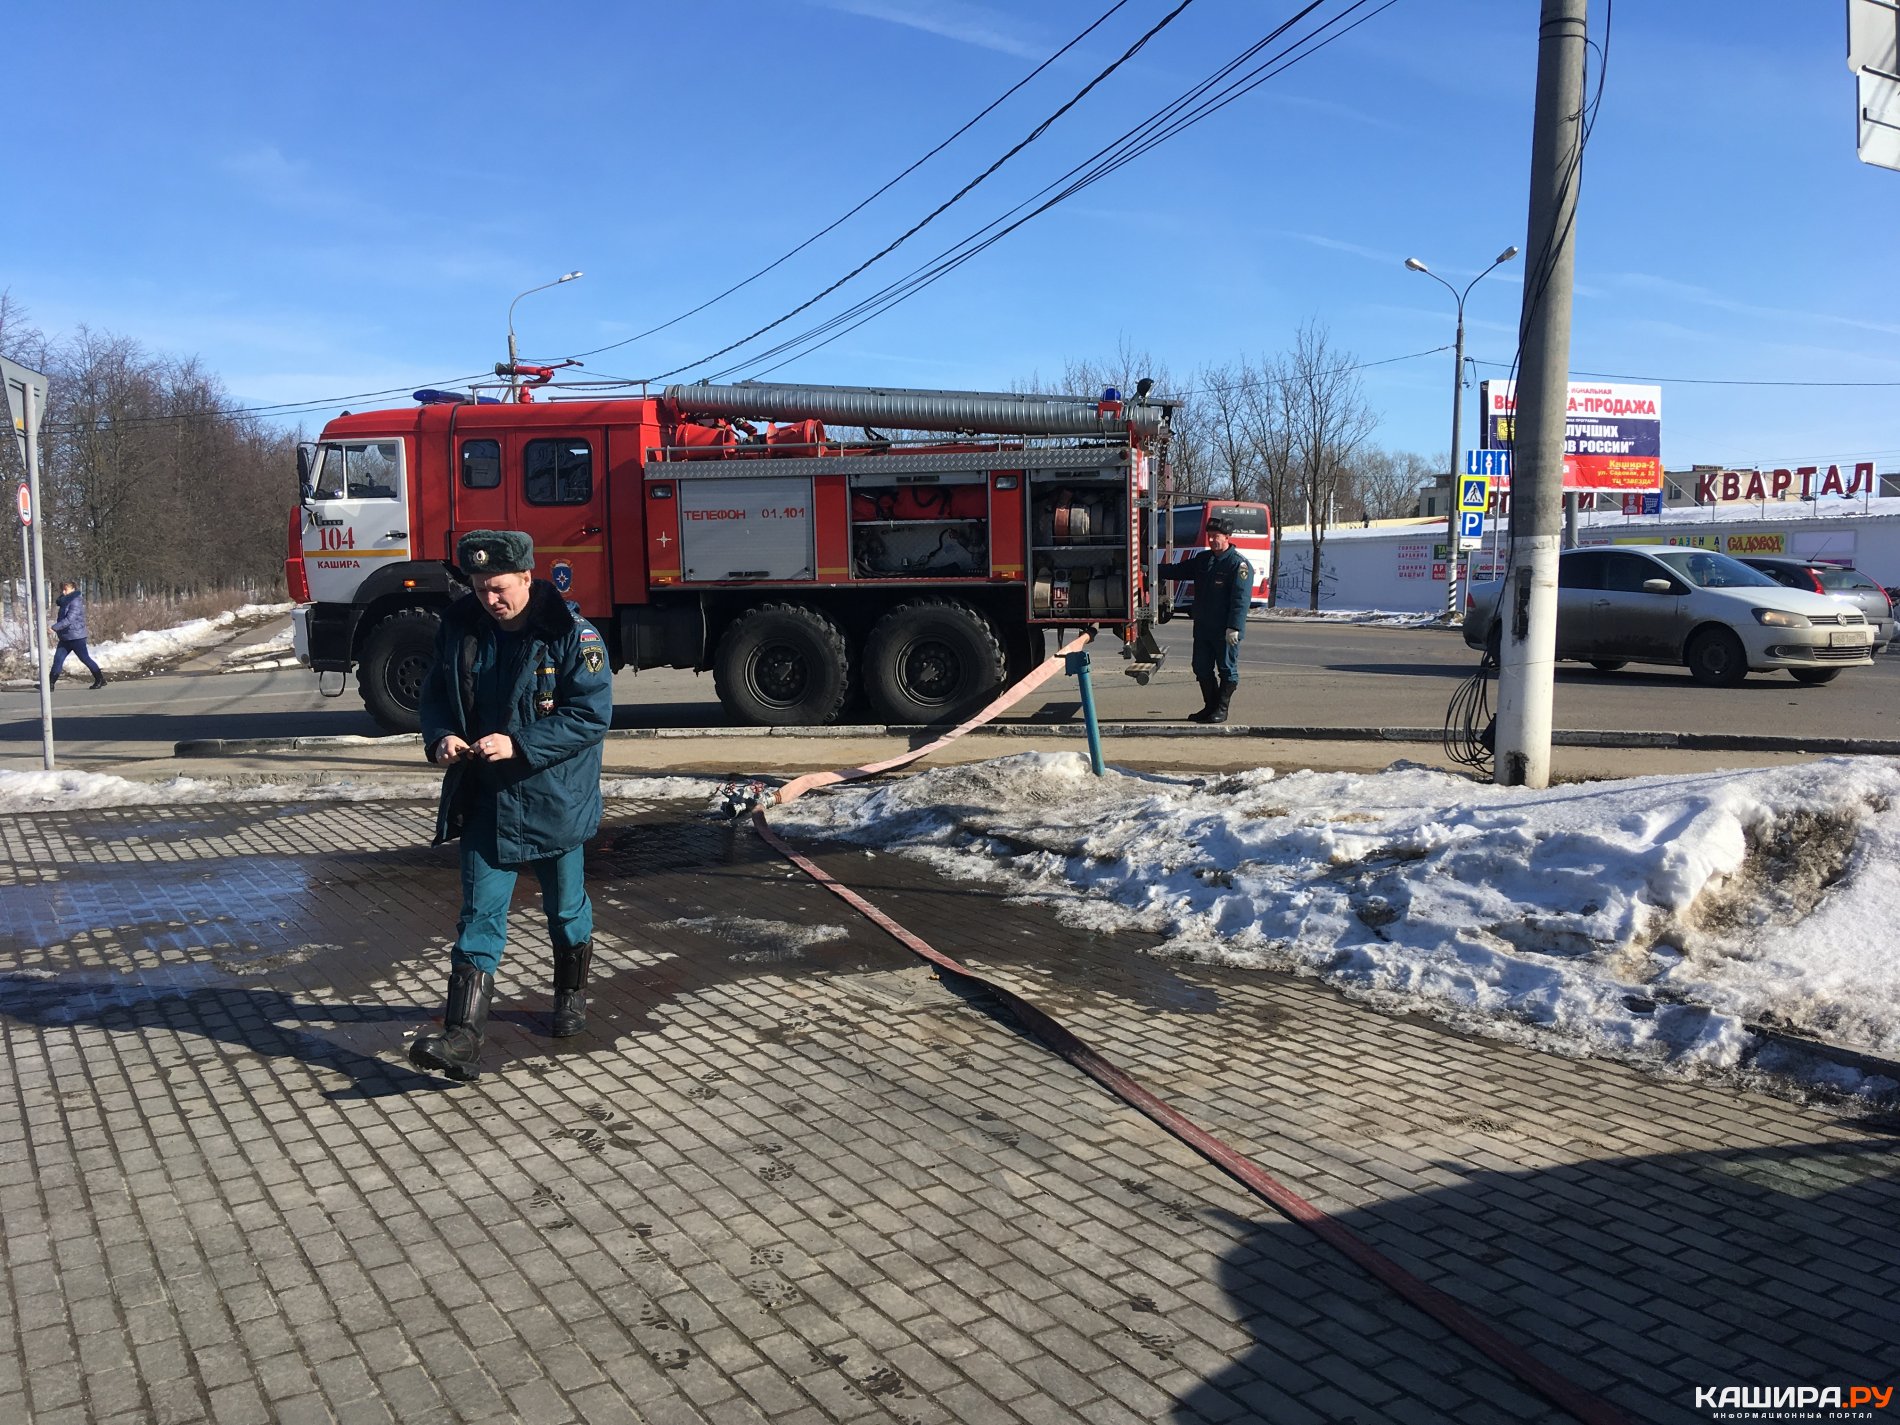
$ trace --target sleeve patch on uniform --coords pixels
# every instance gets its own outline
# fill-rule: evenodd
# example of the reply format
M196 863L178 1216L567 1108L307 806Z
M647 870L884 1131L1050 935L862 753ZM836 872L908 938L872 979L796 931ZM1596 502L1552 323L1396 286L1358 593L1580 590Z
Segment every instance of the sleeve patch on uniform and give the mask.
M583 642L599 640L599 634L591 625L583 622L579 624L579 639Z
M599 647L589 647L582 650L581 656L582 661L590 673L600 673L606 659L603 652Z

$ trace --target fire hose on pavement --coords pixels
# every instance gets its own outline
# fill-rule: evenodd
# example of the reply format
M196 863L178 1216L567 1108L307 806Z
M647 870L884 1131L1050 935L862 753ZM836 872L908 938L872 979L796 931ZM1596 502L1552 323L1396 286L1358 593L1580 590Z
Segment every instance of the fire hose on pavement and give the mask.
M1462 1303L1391 1260L1342 1223L1277 1180L1256 1163L1176 1110L1033 1004L935 948L793 848L768 824L767 811L816 789L869 778L913 764L984 724L1071 664L1071 656L1082 653L1093 635L1082 633L972 717L928 743L899 756L845 770L806 774L774 790L757 783L727 789L723 802L730 815L750 811L754 830L771 848L945 976L953 977L983 992L1006 1009L1024 1032L1189 1146L1288 1219L1310 1230L1397 1294L1585 1425L1626 1425L1618 1409L1536 1358Z

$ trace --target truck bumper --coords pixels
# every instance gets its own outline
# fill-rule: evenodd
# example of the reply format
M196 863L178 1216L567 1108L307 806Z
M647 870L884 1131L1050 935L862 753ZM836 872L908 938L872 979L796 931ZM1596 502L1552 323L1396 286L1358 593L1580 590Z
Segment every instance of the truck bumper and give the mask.
M328 671L347 672L352 665L353 635L361 611L352 606L309 604L297 606L292 612L294 652L300 663L320 672Z

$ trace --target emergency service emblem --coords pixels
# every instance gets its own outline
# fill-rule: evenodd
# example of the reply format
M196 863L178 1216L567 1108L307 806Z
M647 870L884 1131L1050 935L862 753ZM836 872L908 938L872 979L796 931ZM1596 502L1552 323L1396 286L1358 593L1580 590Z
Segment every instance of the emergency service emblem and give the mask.
M573 577L571 562L564 560L558 560L551 566L551 581L559 592L564 595L568 593L572 585Z
M600 672L605 661L602 649L596 646L588 646L582 650L581 655L582 661L590 673L596 674Z
M478 567L486 565L489 559L488 550L477 547L470 555L470 562Z

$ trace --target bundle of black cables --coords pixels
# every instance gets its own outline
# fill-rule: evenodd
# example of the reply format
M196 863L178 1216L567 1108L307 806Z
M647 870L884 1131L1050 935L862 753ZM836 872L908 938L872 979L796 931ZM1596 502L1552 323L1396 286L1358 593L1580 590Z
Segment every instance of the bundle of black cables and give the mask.
M1492 764L1495 742L1495 718L1491 705L1491 683L1498 670L1498 658L1493 645L1489 645L1476 671L1460 685L1449 703L1443 730L1443 748L1449 759L1487 775Z

